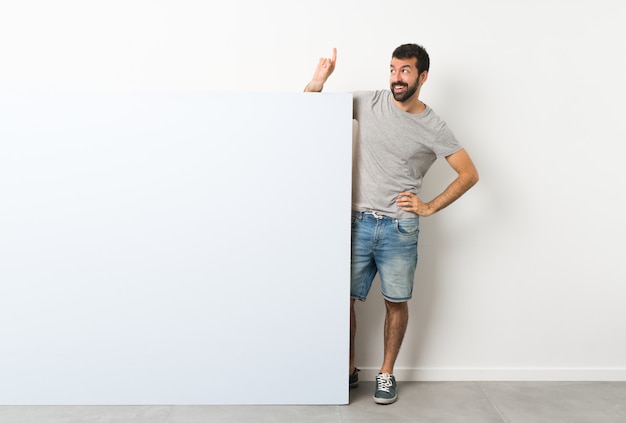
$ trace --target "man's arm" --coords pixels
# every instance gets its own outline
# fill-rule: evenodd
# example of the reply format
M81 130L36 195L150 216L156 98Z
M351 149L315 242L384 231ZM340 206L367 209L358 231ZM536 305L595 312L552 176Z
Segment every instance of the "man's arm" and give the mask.
M402 192L396 201L398 205L402 210L412 212L424 217L429 216L441 210L451 204L478 182L479 176L477 171L468 153L463 148L461 150L451 155L446 157L447 162L457 174L456 178L443 192L428 203L424 203L419 197L412 193L408 192Z
M320 58L319 62L313 76L311 81L307 85L304 90L306 92L321 92L325 83L330 76L334 70L336 62L337 52L336 48L333 48L332 58Z

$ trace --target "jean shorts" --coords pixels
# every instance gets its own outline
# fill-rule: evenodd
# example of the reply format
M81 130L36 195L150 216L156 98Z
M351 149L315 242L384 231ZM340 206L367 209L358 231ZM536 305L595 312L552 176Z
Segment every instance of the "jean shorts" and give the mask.
M352 211L351 267L351 298L365 301L375 276L379 273L381 284L381 292L383 297L390 302L403 302L411 299L418 256L417 250L419 227L419 217L403 219L398 219L386 216L373 212L356 212Z

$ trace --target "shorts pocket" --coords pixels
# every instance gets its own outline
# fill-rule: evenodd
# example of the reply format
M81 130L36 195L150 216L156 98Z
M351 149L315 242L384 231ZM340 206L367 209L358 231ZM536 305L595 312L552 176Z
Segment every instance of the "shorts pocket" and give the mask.
M400 235L405 236L413 236L419 233L419 218L410 218L408 219L396 219L395 224L396 230Z

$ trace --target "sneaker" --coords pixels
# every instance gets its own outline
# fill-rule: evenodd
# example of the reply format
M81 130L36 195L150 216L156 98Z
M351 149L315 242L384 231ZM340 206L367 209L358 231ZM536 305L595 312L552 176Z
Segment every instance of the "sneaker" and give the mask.
M361 371L357 368L356 367L352 374L350 374L349 379L349 388L356 388L359 384L358 372Z
M373 398L376 403L381 404L391 404L397 400L397 392L396 381L394 376L388 373L379 373L376 378L376 390Z

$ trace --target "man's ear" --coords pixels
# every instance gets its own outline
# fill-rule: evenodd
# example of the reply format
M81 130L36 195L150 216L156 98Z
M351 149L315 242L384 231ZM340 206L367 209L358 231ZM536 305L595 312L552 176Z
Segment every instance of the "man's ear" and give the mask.
M418 78L420 85L427 81L428 75L428 71L426 70L424 71L422 71L418 77Z

